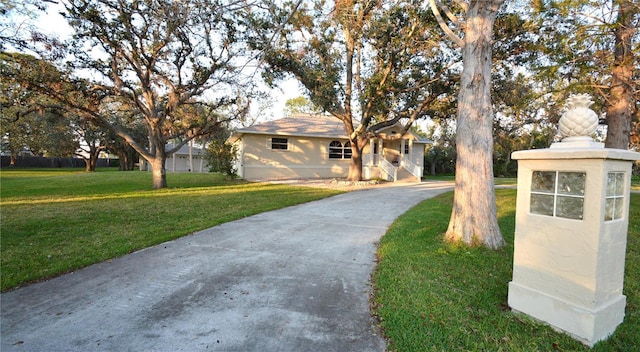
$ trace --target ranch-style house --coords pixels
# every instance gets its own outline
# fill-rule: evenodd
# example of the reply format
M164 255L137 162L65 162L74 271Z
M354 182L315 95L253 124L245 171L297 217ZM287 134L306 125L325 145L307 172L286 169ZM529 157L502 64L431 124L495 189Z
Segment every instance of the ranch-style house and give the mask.
M351 155L351 147L343 123L335 117L323 115L296 115L259 124L238 130L229 140L236 145L238 153L236 168L240 177L249 180L268 180L306 178L345 178L348 174ZM369 140L363 151L363 179L381 179L389 181L420 181L423 175L425 145L432 143L409 131L400 137L401 125L393 125L382 130Z

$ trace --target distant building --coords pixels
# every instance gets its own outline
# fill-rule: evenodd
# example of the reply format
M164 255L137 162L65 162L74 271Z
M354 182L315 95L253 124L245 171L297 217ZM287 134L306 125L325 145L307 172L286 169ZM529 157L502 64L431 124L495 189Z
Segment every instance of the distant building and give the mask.
M183 146L177 151L167 158L165 163L165 167L168 172L209 172L208 165L205 159L206 151L204 147L193 144L188 144ZM171 149L175 146L171 143L167 145L167 149Z

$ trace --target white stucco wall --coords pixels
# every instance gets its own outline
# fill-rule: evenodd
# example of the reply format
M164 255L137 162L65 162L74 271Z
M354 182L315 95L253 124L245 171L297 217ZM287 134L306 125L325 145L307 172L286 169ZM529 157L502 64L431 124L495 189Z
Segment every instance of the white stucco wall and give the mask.
M304 178L342 178L347 177L350 163L350 159L329 159L329 145L332 141L337 140L344 144L348 141L344 139L337 139L299 136L285 136L246 134L236 142L238 146L238 169L240 177L250 180L258 180ZM404 155L421 168L423 168L424 144L420 143L412 144L411 153ZM382 154L389 160L399 155L401 141L385 141ZM270 142L271 137L282 138L288 138L288 150L271 149ZM380 174L376 167L369 167L365 164L363 168L363 178L378 178ZM363 150L363 156L370 156L370 146L368 143Z
M593 150L564 148L515 152L512 157L518 160L518 186L514 250L513 279L509 284L509 305L513 310L532 316L566 332L588 345L608 337L623 320L626 300L623 291L624 270L628 215L619 219L605 221L607 177L608 172L625 173L624 211L628 214L631 162L637 153L602 148ZM537 171L585 173L584 203L582 218L571 219L555 216L536 214L531 211L532 174Z
M333 140L310 137L288 137L288 150L270 149L270 137L286 138L282 136L252 135L244 135L241 157L241 165L243 169L243 178L250 180L283 179L292 178L338 178L347 177L350 159L329 159L329 143ZM342 143L347 142L341 139Z

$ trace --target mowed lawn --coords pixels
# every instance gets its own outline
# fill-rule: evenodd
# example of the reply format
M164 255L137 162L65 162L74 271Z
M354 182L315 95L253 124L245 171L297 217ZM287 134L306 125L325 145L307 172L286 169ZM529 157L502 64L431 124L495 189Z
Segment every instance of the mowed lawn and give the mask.
M2 169L0 173L0 269L1 290L5 291L25 284L59 275L95 263L116 257L226 222L262 212L319 199L341 193L335 190L227 180L221 175L210 173L169 173L167 177L169 189L152 190L151 173L135 171L124 172L102 170L92 173L70 169L45 169L23 170Z
M512 276L516 189L498 189L496 192L500 227L508 245L497 251L480 248L457 247L443 243L442 237L447 228L452 205L452 192L422 202L398 218L380 242L378 250L378 266L373 276L374 286L373 309L388 340L388 351L523 351L590 351L586 346L525 316L512 313L507 304L508 284ZM608 340L596 344L592 351L640 351L640 194L632 194L625 271L624 293L627 297L625 320Z
M1 192L1 232L2 286L4 290L118 256L236 218L332 195L339 191L225 180L215 174L168 174L169 189L152 191L150 174L142 172L114 172L24 171L4 170L0 172ZM381 241L378 250L378 266L373 276L374 294L371 299L372 309L379 319L391 351L590 351L586 347L567 336L524 316L512 313L507 306L508 283L511 279L513 255L513 236L515 220L515 189L498 189L497 194L499 222L508 245L498 251L447 245L441 240L450 216L452 201L452 192L422 202L398 218ZM640 347L640 194L632 194L624 287L627 303L625 320L610 339L596 345L592 351L633 351ZM511 184L513 180L497 180L497 184Z

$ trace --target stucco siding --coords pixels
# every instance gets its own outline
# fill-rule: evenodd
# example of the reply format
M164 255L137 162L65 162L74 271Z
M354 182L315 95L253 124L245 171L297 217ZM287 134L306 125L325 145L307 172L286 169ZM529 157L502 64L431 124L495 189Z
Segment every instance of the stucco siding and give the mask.
M412 150L411 161L415 164L421 167L424 167L424 159L425 145L423 144L414 144Z
M165 165L165 169L169 172L208 172L208 165L202 156L193 155L192 160L193 168L191 168L191 164L188 155L178 155L176 156L171 156L166 159Z
M330 115L297 115L269 121L237 130L230 138L230 142L238 144L238 157L236 165L239 176L249 180L259 180L297 178L343 178L348 176L351 155L344 155L344 145L348 139L343 123ZM387 174L393 171L393 166L386 164L383 159L419 177L422 173L425 145L433 142L422 138L410 131L400 137L403 126L398 123L377 131L376 135L368 141L374 145L365 145L362 152L363 162L362 174L364 178L379 178L384 172L384 178L389 178ZM338 141L342 144L330 146L331 141ZM342 154L337 154L336 149L342 148ZM376 154L371 152L372 147Z
M306 137L255 135L244 135L243 140L243 146L241 156L242 177L249 180L297 178L320 178L347 177L350 159L329 159L329 144L333 139ZM272 137L279 138L287 138L287 150L271 149L270 141ZM344 144L344 140L339 140Z

